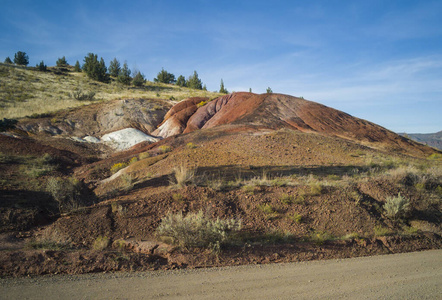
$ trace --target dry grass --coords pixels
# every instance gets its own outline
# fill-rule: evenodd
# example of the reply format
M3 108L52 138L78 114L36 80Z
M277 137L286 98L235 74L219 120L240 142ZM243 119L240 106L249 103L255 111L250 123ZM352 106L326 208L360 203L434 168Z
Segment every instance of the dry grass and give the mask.
M62 74L56 74L52 72L41 72L33 70L29 68L21 68L11 65L0 64L0 119L5 118L19 118L32 115L38 115L66 109L90 104L99 101L107 101L119 99L136 99L145 98L172 99L177 102L190 97L202 97L215 98L222 94L207 91L190 89L168 84L155 83L147 81L142 87L136 88L123 85L116 82L104 83L90 80L85 73L69 72ZM85 100L81 101L74 99L74 91L80 91L84 94L90 94L94 93L94 101Z

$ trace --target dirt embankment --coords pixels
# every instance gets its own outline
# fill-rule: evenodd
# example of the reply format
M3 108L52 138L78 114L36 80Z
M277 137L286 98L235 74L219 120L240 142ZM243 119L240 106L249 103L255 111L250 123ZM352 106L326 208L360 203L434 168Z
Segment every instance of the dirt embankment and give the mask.
M441 250L413 253L369 257L353 259L320 261L306 263L257 265L229 268L217 268L186 271L108 274L100 274L77 276L62 276L1 280L3 297L10 299L48 299L59 298L70 299L75 298L114 299L174 299L178 298L191 299L326 299L334 298L367 299L437 299L441 294L442 276Z

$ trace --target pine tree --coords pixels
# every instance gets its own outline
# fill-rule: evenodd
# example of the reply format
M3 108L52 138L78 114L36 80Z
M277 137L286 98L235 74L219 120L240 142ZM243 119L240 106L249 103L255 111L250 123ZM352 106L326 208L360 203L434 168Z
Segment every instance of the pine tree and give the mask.
M142 86L145 82L145 78L143 74L140 73L140 71L135 71L134 74L135 74L133 79L132 81L133 85L138 87Z
M221 81L219 93L228 94L228 93L227 89L225 89L223 81L223 79L221 79Z
M6 59L4 61L5 64L12 64L13 63L10 58L11 57L6 57Z
M202 90L202 81L200 80L196 71L194 71L194 74L190 76L189 77L187 81L187 85L189 88Z
M43 72L47 71L47 66L45 65L43 60L38 64L36 65L36 69L37 67L39 71L43 71Z
M181 75L177 78L176 82L176 86L177 85L181 87L186 87L187 85L187 83L185 77L182 75Z
M25 52L19 51L14 55L14 63L18 65L22 65L27 66L29 63L29 59L28 55Z
M56 62L56 66L59 67L64 67L68 66L67 60L66 59L64 55L62 58L58 58Z
M273 93L272 89L269 87L266 89L267 94L268 93L269 94Z
M75 66L74 67L74 71L77 72L81 72L81 67L79 62L77 59Z
M121 70L120 63L115 57L110 63L109 66L109 74L114 77L118 77L120 70Z
M154 78L154 82L159 82L168 84L172 84L176 82L174 74L168 72L162 68L162 70L158 73L156 78Z
M107 82L108 80L107 68L106 67L104 61L102 57L99 62L96 54L90 53L84 58L84 60L83 69L89 77L95 80L103 82Z
M121 69L117 78L117 81L126 85L129 85L131 81L131 77L130 76L131 72L128 67L127 62L124 62L123 66Z

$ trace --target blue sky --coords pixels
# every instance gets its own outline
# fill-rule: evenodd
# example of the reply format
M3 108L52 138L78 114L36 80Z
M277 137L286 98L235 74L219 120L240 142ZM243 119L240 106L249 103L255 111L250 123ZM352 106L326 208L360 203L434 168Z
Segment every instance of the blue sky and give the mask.
M32 66L43 60L48 65L55 65L56 59L65 55L70 65L82 60L87 53L92 52L105 59L107 66L114 57L141 71L151 81L162 68L176 75L190 76L195 69L209 90L218 90L222 78L228 91L248 91L250 87L254 93L264 93L268 86L275 92L299 96L324 104L378 124L396 132L434 132L442 130L442 1L375 0L281 1L211 1L205 0L191 1L103 1L43 1L2 0L0 14L0 61L18 51L27 52Z

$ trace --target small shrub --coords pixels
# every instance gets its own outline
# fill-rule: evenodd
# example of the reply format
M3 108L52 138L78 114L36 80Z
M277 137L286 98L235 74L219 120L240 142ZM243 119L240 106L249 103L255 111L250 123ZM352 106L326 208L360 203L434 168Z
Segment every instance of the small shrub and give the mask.
M27 247L34 249L41 249L60 250L64 250L68 249L72 247L72 243L70 238L56 228L52 227L49 227L43 231L41 235L37 237L27 244Z
M114 174L120 170L128 166L128 164L126 163L118 163L114 164L111 168L110 171Z
M203 106L207 104L207 101L202 101L198 103L197 106L198 108Z
M324 190L323 191L323 186L318 182L312 182L309 184L310 188L310 194L313 196L317 195L321 195L322 194Z
M265 214L266 219L271 220L275 219L279 217L279 213L278 212L272 205L267 203L268 204L262 204L257 207Z
M147 152L143 152L139 154L139 159L142 160L150 157L150 153L146 151Z
M104 236L98 236L95 240L92 245L92 249L98 251L102 251L106 249L109 245L110 244L110 240L108 237Z
M48 179L46 186L46 190L51 194L54 199L58 204L60 213L67 213L78 209L82 207L81 194L81 185L80 181L72 177L73 178L64 179L60 177L52 177Z
M129 161L129 164L132 164L138 161L138 157L134 157L130 159L132 160Z
M172 151L172 148L171 147L166 145L163 145L159 147L160 151L163 153L167 153Z
M118 251L122 252L126 250L126 242L124 240L118 239L120 240L115 240L112 244L112 248L116 249Z
M121 181L123 190L127 191L131 190L134 186L134 178L129 174L124 174L120 176Z
M400 193L395 197L387 197L386 202L383 207L385 211L387 217L394 219L403 218L409 210L410 206L409 200L406 198L402 197Z
M279 199L280 199L280 201L284 204L289 205L293 203L294 202L295 202L296 197L294 195L282 194Z
M201 210L197 213L190 213L185 216L181 213L177 214L170 214L162 219L160 224L156 230L156 236L169 238L172 244L175 244L185 248L193 248L198 247L209 248L217 247L228 242L233 236L233 234L241 229L241 221L234 219L222 220L218 218L214 220L205 215Z
M69 95L73 98L80 101L87 100L93 100L95 96L95 92L90 91L92 92L84 93L82 90L78 89L74 91Z
M176 193L172 195L172 198L175 202L182 203L184 202L185 198L182 194L178 193Z
M293 214L290 216L289 215L289 219L299 224L300 223L302 223L303 219L302 215L295 213Z
M315 231L311 233L310 238L310 239L318 245L322 245L327 241L332 239L333 237L332 235L324 231Z
M116 201L115 201L111 203L111 210L113 214L118 216L121 217L125 217L127 213L128 209L121 204Z
M197 148L197 146L191 142L190 142L186 144L186 147L189 149L193 149Z
M258 189L258 187L253 185L245 185L241 187L241 190L246 193L251 195L255 194L255 193Z

